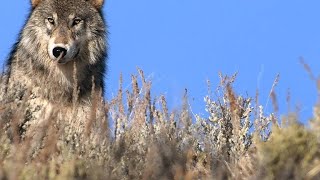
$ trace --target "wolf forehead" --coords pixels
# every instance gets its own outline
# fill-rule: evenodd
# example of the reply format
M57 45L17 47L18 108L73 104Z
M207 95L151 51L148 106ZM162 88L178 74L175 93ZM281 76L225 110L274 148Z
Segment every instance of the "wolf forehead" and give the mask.
M100 10L103 4L103 0L32 0L32 6L36 11L38 10L41 14L41 12L46 13L54 12L55 13L62 17L68 17L71 12L84 15L92 15L96 13L100 13Z

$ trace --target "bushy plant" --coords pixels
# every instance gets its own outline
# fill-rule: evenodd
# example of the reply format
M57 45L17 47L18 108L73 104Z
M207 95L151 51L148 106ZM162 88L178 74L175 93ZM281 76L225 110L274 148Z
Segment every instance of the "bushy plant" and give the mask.
M20 140L8 137L4 130L13 124L7 124L8 120L1 119L0 126L3 130L0 134L0 179L159 179L256 179L260 178L271 179L301 179L305 178L310 179L319 177L320 170L319 155L319 133L318 129L320 108L315 107L314 127L308 129L296 123L290 123L285 126L278 125L275 114L265 115L262 107L250 98L239 95L234 91L233 86L236 75L230 77L220 75L221 80L216 91L209 90L208 95L204 98L205 104L206 116L193 114L188 101L188 94L183 95L181 109L172 111L168 108L165 96L155 97L151 95L151 82L145 78L143 71L139 69L137 75L133 75L131 80L132 86L130 90L123 89L121 76L118 93L113 99L105 101L105 112L110 125L108 132L108 140L94 146L70 145L77 138L71 135L67 144L60 141L58 137L62 132L63 137L68 137L70 131L55 131L48 127L39 127L39 131L44 131L45 135L40 137L41 145L37 153L28 153L32 147L34 139L28 139ZM90 134L96 127L92 121L91 130L86 132ZM209 81L207 86L211 87ZM18 118L19 114L13 116ZM271 134L271 123L273 128ZM6 105L1 103L1 107ZM94 149L99 146L98 150Z

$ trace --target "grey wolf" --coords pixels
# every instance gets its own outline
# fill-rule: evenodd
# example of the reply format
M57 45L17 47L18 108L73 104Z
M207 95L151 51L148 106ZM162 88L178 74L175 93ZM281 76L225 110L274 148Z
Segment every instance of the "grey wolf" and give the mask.
M5 110L0 116L0 121L4 121L9 122L17 112L22 113L17 124L20 136L30 136L34 137L37 130L41 123L48 123L54 115L58 122L77 130L77 133L83 133L94 101L100 105L94 107L100 112L95 115L104 121L103 103L102 96L104 89L103 79L106 69L107 44L106 39L107 32L105 23L102 12L103 0L31 0L32 9L29 16L21 32L17 42L14 46L8 58L4 75L2 77L0 102Z

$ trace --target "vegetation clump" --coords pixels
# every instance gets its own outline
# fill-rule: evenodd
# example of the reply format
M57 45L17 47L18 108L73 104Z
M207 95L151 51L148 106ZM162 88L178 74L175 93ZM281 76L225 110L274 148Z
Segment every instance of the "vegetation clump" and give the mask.
M162 179L285 179L318 179L320 175L319 146L320 134L317 130L320 123L320 108L316 105L314 118L310 129L299 124L296 116L288 116L286 124L278 124L277 117L273 114L264 114L263 107L251 98L238 95L233 89L233 84L237 75L231 77L220 75L220 82L216 91L212 92L208 81L209 93L204 99L207 115L198 115L193 113L188 101L187 92L182 99L182 104L179 110L169 110L165 96L151 97L151 81L147 81L142 70L138 70L139 74L131 77L132 88L128 90L122 88L122 76L120 80L118 94L112 99L105 102L104 110L110 127L106 131L108 139L93 146L75 145L69 146L76 140L71 131L55 130L56 125L54 120L47 126L39 127L39 131L45 134L39 138L20 139L16 137L10 137L6 131L9 122L20 122L0 119L0 179ZM33 141L42 140L36 153L28 153L32 149ZM92 128L85 137L90 137L90 133L95 131L95 122L90 122ZM59 132L64 137L70 137L67 143L61 141ZM13 117L19 117L18 111ZM97 121L93 117L91 121ZM5 107L2 103L0 107Z

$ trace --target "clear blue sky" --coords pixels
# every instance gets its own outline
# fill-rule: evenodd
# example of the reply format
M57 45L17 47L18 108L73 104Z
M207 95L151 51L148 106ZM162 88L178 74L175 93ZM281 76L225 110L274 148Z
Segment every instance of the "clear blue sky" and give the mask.
M244 1L184 0L161 0L156 1L144 0L127 1L107 0L104 9L110 32L109 70L106 82L108 99L117 92L118 80L122 71L125 81L125 85L129 85L130 73L136 73L136 67L142 68L147 76L152 76L154 95L166 94L171 109L179 106L184 89L187 88L190 96L192 107L195 113L204 113L204 107L203 98L206 94L206 80L210 79L214 88L218 82L218 72L229 74L239 72L236 88L238 93L254 96L257 88L259 88L261 105L265 105L268 100L268 94L276 75L280 72L280 82L276 90L280 107L281 114L287 113L285 101L288 87L290 88L292 99L292 106L301 105L301 117L305 120L311 117L313 105L317 102L317 93L315 83L311 81L308 75L299 62L299 57L304 57L305 61L311 66L317 76L320 72L320 1L314 0L305 1L291 0L270 0L258 1L248 0ZM1 3L0 12L1 21L0 36L0 63L2 64L16 38L29 10L29 0L10 0ZM266 112L271 112L273 107L269 106Z

